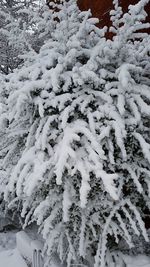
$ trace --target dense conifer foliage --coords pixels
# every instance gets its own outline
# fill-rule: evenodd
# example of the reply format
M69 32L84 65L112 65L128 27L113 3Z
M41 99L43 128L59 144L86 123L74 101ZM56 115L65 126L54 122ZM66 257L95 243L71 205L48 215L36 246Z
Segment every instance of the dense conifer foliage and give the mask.
M39 52L40 47L42 46L44 42L50 35L51 28L49 22L47 26L46 20L50 20L51 13L46 7L44 0L39 1L23 0L20 1L16 0L2 0L0 7L0 73L4 74L8 74L12 72L15 68L19 67L24 61L23 55L30 51Z
M62 262L67 262L68 267L72 264L87 264L87 266L102 267L109 266L115 259L112 255L113 248L123 239L131 249L133 245L134 235L141 236L148 242L148 236L143 222L145 210L149 208L150 186L150 136L149 131L150 95L149 58L150 39L148 34L139 32L141 29L148 28L149 24L144 22L146 15L144 8L148 0L140 0L136 6L129 6L129 12L124 15L117 0L113 0L114 8L111 12L112 26L110 30L113 34L112 40L106 40L105 35L106 28L100 29L95 26L97 20L92 18L89 11L83 12L79 11L75 0L70 0L52 4L49 22L51 33L38 53L30 52L21 68L17 69L3 80L1 94L5 93L2 99L2 104L0 121L1 125L1 137L0 144L1 168L6 177L4 186L1 195L11 210L16 211L24 218L24 228L34 221L38 225L44 239L44 252L47 257L47 265L50 261L53 253L57 252Z

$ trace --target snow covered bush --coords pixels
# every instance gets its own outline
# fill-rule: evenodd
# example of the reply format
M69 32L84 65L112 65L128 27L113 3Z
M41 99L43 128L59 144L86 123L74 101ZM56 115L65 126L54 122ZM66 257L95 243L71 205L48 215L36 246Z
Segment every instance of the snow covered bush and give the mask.
M20 1L16 0L6 0L1 2L0 9L0 73L4 74L8 74L24 62L21 56L32 50L38 52L45 41L50 35L52 24L47 25L47 20L51 18L51 12L45 4L44 0L39 1L31 0L24 0Z
M149 134L150 96L150 80L148 74L150 38L147 34L143 34L138 31L148 26L148 24L142 23L146 16L144 8L148 0L141 0L136 6L129 6L128 14L123 14L117 0L113 0L115 8L111 13L113 24L111 30L114 34L113 40L108 40L104 37L105 29L98 29L95 25L96 19L90 18L90 12L80 12L75 0L69 0L53 5L55 25L55 30L51 33L51 37L41 49L39 55L35 53L30 54L23 67L11 74L5 84L6 89L9 94L5 116L8 120L5 133L1 140L1 150L5 152L3 156L3 167L9 175L9 181L4 194L5 200L9 205L10 209L19 211L24 219L24 227L33 222L37 223L45 241L44 251L48 256L48 265L54 251L58 253L62 262L66 261L68 267L72 264L85 264L97 267L109 266L113 259L111 252L115 243L116 245L123 238L129 247L133 246L132 237L142 235L148 241L146 230L142 219L145 209L149 208L150 184L150 138Z

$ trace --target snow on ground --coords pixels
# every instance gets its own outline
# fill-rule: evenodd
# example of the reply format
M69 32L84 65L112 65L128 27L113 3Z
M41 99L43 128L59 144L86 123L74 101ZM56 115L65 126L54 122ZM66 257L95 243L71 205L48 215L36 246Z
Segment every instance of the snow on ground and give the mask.
M27 267L26 263L20 255L17 249L16 248L16 233L15 231L11 231L11 232L4 233L0 233L0 267Z
M23 252L24 249L25 253L25 255L30 252L29 251L27 248L27 238L25 233L23 236L23 232L18 232L21 234L19 235L21 239L19 243L18 242L19 247L17 250L16 245L16 237L17 231L11 231L9 232L0 233L0 267L28 267L26 262L25 261L21 256L20 251ZM62 266L57 258L58 257L54 257L51 267L62 267ZM34 241L35 235L34 231L29 231L28 234L30 240L30 236ZM32 256L30 255L29 254L30 257L29 258ZM36 246L38 244L37 242Z
M25 262L21 256L20 255L17 249L13 249L11 250L7 250L0 252L0 267L27 267L26 263Z
M9 231L11 232L4 233L0 233L0 267L28 267L26 263L22 257L21 256L19 252L16 248L16 232L14 231ZM113 267L123 267L121 266L128 267L150 267L150 257L142 255L135 256L133 257L125 255L122 256L122 257L125 264L120 266L118 265ZM55 259L53 262L52 267L61 267L58 260Z
M4 251L2 250L7 250L14 249L16 246L16 231L11 231L6 233L4 232L0 233L0 252Z
M150 267L150 257L148 257L144 255L140 255L132 257L130 256L124 256L125 262L127 267Z
M130 256L125 256L123 257L125 261L127 267L150 267L150 257L148 257L144 255L139 255L137 256L132 257Z

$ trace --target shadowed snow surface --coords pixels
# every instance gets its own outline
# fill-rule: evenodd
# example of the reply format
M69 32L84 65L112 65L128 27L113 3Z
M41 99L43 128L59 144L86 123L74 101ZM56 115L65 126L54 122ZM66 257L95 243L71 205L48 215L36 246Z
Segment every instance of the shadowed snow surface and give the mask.
M16 232L10 232L6 233L0 233L0 267L28 267L26 263L22 257L21 257L19 252L16 248ZM123 259L126 265L124 266L127 267L150 267L150 257L144 256L145 255L140 255L132 257L131 256L123 255ZM54 267L58 267L60 266L57 260L55 259L52 264L51 266ZM114 267L123 267L118 265L117 265Z
M8 250L0 252L0 267L27 267L26 263L25 262L21 256L20 255L17 249L12 249L14 250Z

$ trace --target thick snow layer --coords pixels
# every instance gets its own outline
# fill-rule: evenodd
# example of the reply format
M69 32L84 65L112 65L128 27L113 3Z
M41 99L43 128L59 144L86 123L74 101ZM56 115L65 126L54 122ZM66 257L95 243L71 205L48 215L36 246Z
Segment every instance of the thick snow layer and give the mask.
M12 249L14 250L8 250L0 252L0 267L28 267L23 259L20 255L17 249ZM124 258L126 266L127 267L150 267L150 258L143 255L138 255L140 256L133 257L129 256L125 256ZM53 263L52 267L60 267L57 261L53 261ZM118 265L115 267L123 267Z
M150 257L148 257L144 255L140 255L132 257L130 256L125 256L123 257L127 267L150 267Z
M6 233L0 233L0 267L28 267L25 261L21 256L19 252L16 248L16 232L8 232ZM122 258L125 264L125 267L150 267L150 257L144 255L132 256L122 255ZM62 266L57 258L58 257L54 257L51 267L62 267ZM122 267L122 265L117 265L114 267ZM24 236L21 233L21 237L22 237ZM23 247L23 242L22 242L22 249ZM36 247L38 243L35 243ZM22 239L22 240L23 241L23 237Z
M0 267L27 267L26 263L25 262L21 256L20 255L17 249L13 249L15 250L8 250L0 252Z
M14 231L10 232L4 233L6 232L0 233L0 254L3 250L7 250L14 249L16 246L16 233L15 231L13 232Z
M41 242L36 240L32 241L32 238L35 238L35 234L34 231L30 232L29 231L29 236L24 232L23 231L16 233L16 231L13 232L9 231L11 232L4 233L0 233L0 267L28 267L26 261L22 258L21 254L25 254L24 255L29 261L31 257L31 252L33 248L40 249L41 249ZM51 267L62 267L62 265L60 265L60 262L57 257L54 257L54 258L52 262ZM19 242L19 244L17 241L18 248L17 250L16 246L16 234ZM30 248L30 250L29 251L28 244ZM29 254L27 258L27 256L28 252ZM21 252L25 251L24 252L24 253ZM31 241L30 239L31 236Z
M30 263L32 260L32 252L31 243L32 239L30 239L29 235L28 235L23 231L21 231L17 233L16 236L16 241L18 250L20 253L24 258L29 260Z
M16 248L16 232L14 231L15 232L11 231L13 232L1 233L0 234L0 267L27 267L27 266L25 262L21 256L20 256L19 252Z

